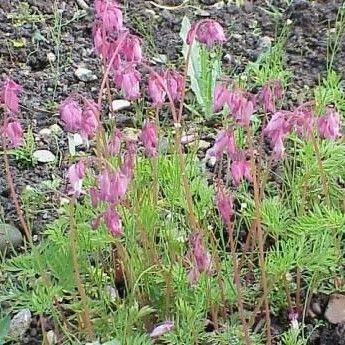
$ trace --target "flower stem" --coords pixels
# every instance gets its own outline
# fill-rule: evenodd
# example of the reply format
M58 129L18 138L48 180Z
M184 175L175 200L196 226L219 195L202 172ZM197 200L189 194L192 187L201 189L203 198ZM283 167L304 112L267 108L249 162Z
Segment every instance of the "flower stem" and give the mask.
M234 232L233 223L228 223L227 225L229 236L231 254L233 263L234 271L235 284L237 292L237 303L240 317L243 329L244 336L244 340L246 345L250 345L252 343L251 342L248 329L248 325L245 318L244 309L242 298L242 291L240 279L240 274L236 253L236 248L234 238Z
M88 339L93 340L95 339L91 321L89 306L88 305L86 293L81 278L78 260L77 245L77 232L75 220L74 216L75 208L75 198L73 197L70 202L70 215L69 213L70 228L69 237L70 235L71 249L72 262L73 268L75 281L81 300L82 305L84 309L82 315L83 320L87 333Z
M5 165L5 170L7 183L10 190L11 197L16 210L17 215L21 225L23 233L28 241L29 241L30 245L32 245L32 237L31 232L26 222L21 209L18 198L15 188L13 178L11 173L9 161L8 157L7 146L6 137L3 135L2 141L4 161Z

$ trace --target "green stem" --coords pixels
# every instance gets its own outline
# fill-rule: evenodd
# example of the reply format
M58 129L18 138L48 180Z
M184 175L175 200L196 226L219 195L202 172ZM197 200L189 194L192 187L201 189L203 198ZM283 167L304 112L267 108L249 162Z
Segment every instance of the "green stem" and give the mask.
M73 197L70 202L70 215L69 213L70 228L69 237L70 235L71 250L72 262L76 286L78 290L83 308L84 309L82 315L83 321L87 332L88 340L93 340L95 339L91 321L89 306L88 305L86 293L81 278L78 260L77 243L77 233L76 224L74 216L75 210L75 198Z

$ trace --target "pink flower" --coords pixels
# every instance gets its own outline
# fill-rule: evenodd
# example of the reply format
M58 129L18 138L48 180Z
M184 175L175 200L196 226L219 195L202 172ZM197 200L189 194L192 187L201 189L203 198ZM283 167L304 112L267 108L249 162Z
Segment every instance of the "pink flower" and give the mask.
M7 79L3 84L0 90L0 102L5 106L5 110L6 110L15 114L19 113L19 103L18 98L19 94L23 91L22 87L10 79Z
M109 207L105 213L104 214L104 221L111 235L115 237L121 236L123 234L122 227L122 222L120 217L117 212L110 207Z
M171 321L165 321L157 326L151 331L150 336L152 338L157 338L174 329L174 323Z
M119 154L120 152L121 146L122 134L120 130L119 129L115 129L113 132L112 136L109 141L108 144L108 150L110 155L115 156Z
M117 73L115 77L115 82L117 86L117 87L121 88L122 91L125 98L129 100L135 100L139 98L140 96L140 88L139 84L140 80L140 74L136 69L132 67L129 67Z
M122 11L118 7L117 2L110 0L95 0L95 6L96 16L102 23L104 30L109 33L118 32L123 28L123 18Z
M210 274L212 269L211 255L207 252L203 244L201 234L196 234L193 239L192 242L193 249L192 249L195 262L197 268L199 272L199 273L203 273Z
M145 148L146 155L149 157L153 157L157 156L157 151L158 141L157 130L156 125L152 122L146 121L141 133L140 138Z
M160 80L155 74L151 73L148 80L148 92L150 97L153 101L153 106L157 107L163 105L164 101L165 103L166 94L165 90L161 83L161 81L165 82L165 81L162 76Z
M292 112L290 117L288 121L291 126L292 126L299 136L306 138L309 136L313 129L315 121L314 115L311 106L307 105L302 105L297 108Z
M99 200L99 193L97 189L96 188L92 188L89 190L91 202L92 207L95 208L98 206Z
M123 59L128 62L134 62L138 63L141 62L142 58L141 42L139 38L139 37L136 36L131 34L128 34L125 39L122 45L120 50L120 54Z
M87 138L85 139L92 137L96 132L99 125L99 105L92 100L85 99L85 105L84 109L82 113L81 132L82 137Z
M217 193L216 200L218 211L225 224L229 224L231 220L231 218L234 212L233 209L233 198L229 195L226 192L224 186L220 186Z
M291 130L291 126L288 121L288 117L291 112L283 111L275 112L272 117L263 131L263 134L270 139L273 150L273 155L274 159L279 160L283 157L284 149L284 140L287 136Z
M114 172L110 172L106 168L98 178L99 189L98 200L112 204L119 203L126 193L130 182L130 178L120 171Z
M214 146L209 150L208 149L208 154L212 156L215 156L219 160L222 156L224 152L230 157L234 155L236 151L235 140L233 132L230 128L226 130L221 130L218 134L216 138Z
M250 94L247 98L244 93L237 91L235 92L229 93L227 100L228 105L232 115L236 121L240 126L245 126L245 127L249 126L251 118L254 112L255 108L255 103L253 98L250 98Z
M340 117L338 112L331 108L326 109L326 115L323 116L318 119L317 126L320 137L324 139L335 140L340 136L341 136L340 129Z
M278 81L273 81L265 85L262 89L258 95L258 99L259 101L263 106L264 112L268 113L269 112L274 113L276 110L275 104L276 100L281 100L283 97L283 88L281 82L277 80Z
M253 181L251 173L251 168L250 161L247 161L243 155L242 154L238 154L236 158L231 164L231 172L234 184L234 185L238 186L241 182L244 178L245 179L249 182Z
M63 121L64 125L66 131L71 132L73 133L78 132L81 130L82 122L82 110L78 102L72 98L70 97L69 97L61 104L59 109L61 120Z
M229 96L229 92L226 86L219 84L217 84L214 91L213 111L216 112L217 112L221 111L224 106L227 102Z
M79 197L82 191L82 183L85 176L85 166L83 162L84 161L79 161L79 162L70 166L68 170L67 175L69 182L71 186L71 191L70 191L74 196Z
M24 141L23 129L22 129L21 125L18 120L14 119L6 123L1 129L0 134L4 135L7 140L7 142L8 146L12 148L16 148L22 145L23 145Z
M180 101L182 97L183 79L182 75L179 73L175 71L167 71L166 74L165 79L166 77L167 88L171 97L174 102L179 101Z
M205 44L209 49L213 48L217 44L221 44L226 40L225 36L224 31L221 25L215 21L211 19L205 19L196 24L193 24L187 36L187 44L192 44L192 39L193 33L196 29L195 35L195 39L200 43Z

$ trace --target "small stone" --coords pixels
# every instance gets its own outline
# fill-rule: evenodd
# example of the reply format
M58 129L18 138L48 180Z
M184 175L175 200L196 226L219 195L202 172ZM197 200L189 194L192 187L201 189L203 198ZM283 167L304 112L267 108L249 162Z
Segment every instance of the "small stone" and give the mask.
M263 51L270 49L272 44L272 38L268 36L263 36L259 41L258 45L260 50Z
M321 315L322 314L322 310L320 304L316 302L314 302L311 306L312 311L317 315Z
M3 223L0 223L0 252L11 250L12 248L16 248L20 246L21 245L23 241L23 237L21 232L17 228L12 225Z
M324 316L326 320L333 324L345 324L345 295L341 294L334 294L330 296L329 300Z
M210 156L206 159L206 163L207 167L212 168L216 165L216 162L217 160L215 156Z
M89 82L97 79L97 76L90 70L84 67L78 67L76 71L75 72L75 76L81 81L85 82Z
M116 300L119 296L119 294L116 288L113 287L109 285L108 284L105 288L105 290L111 301L112 301Z
M83 145L84 142L83 139L79 133L74 133L73 136L74 143L75 147L77 147Z
M198 143L198 150L205 150L209 148L210 147L210 143L204 140L199 140Z
M125 139L130 140L137 141L139 137L139 130L135 128L128 127L123 129L123 134L125 138Z
M48 53L47 54L47 60L52 63L54 63L56 61L56 57L54 53L50 52Z
M221 2L218 2L213 5L212 4L212 8L217 9L215 10L219 10L222 9L225 5L224 1L219 1Z
M181 141L182 144L185 145L189 144L193 142L197 139L197 135L195 134L190 134L182 136Z
M51 330L47 332L46 337L47 341L49 345L55 345L57 342L57 337L53 330Z
M113 111L119 111L130 107L131 103L127 100L125 100L119 99L121 100L116 100L112 101L112 106L111 106Z
M20 311L11 319L9 330L8 336L9 334L9 337L17 339L22 338L26 331L29 329L31 321L31 313L29 309L24 309Z
M54 162L56 159L56 157L51 151L47 150L37 150L33 153L33 157L34 161L41 163L47 163Z
M61 127L57 124L54 124L49 127L49 128L54 135L59 135L63 133L63 131Z
M202 9L197 9L195 12L196 15L202 17L208 17L210 16L210 12L207 11Z
M49 137L50 135L51 137L52 131L50 128L44 128L39 131L39 136L45 138Z

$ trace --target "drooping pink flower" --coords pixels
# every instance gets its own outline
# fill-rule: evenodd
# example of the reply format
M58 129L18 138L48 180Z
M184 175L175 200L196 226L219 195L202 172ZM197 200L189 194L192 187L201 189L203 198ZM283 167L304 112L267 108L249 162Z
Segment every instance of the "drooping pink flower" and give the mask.
M123 59L125 61L129 62L138 63L142 61L142 54L141 43L140 38L136 36L128 33L122 45L119 53Z
M199 279L200 275L200 273L197 267L195 266L194 265L188 273L187 276L187 280L190 286L195 286Z
M263 131L263 134L270 139L271 145L273 149L273 156L275 160L279 160L283 157L284 151L284 140L287 136L291 130L291 126L288 120L289 116L291 113L287 111L279 111L274 113L272 117Z
M229 127L229 129L220 131L217 136L213 147L207 151L210 156L214 156L218 159L222 158L223 153L225 153L230 157L231 157L235 154L236 150L235 140L233 131Z
M157 338L174 329L174 323L171 321L166 321L158 325L151 331L150 336L152 338Z
M120 130L116 128L113 132L111 137L108 143L108 151L110 155L115 156L119 154L120 152L121 146L122 134Z
M243 154L239 153L236 158L232 161L230 168L231 169L231 173L234 184L234 185L238 186L241 182L241 181L245 179L249 182L252 182L253 180L251 172L251 166L250 161L247 161Z
M64 126L66 131L74 133L78 132L81 130L82 122L82 109L77 101L70 97L69 97L60 105L59 110L60 115L62 122L63 120Z
M215 112L217 112L221 111L224 106L227 102L229 96L229 92L226 86L225 86L221 84L217 84L214 91L213 110Z
M254 99L249 95L245 95L243 92L237 91L233 92L230 92L227 99L227 103L232 115L238 124L245 127L249 126L251 118L254 112L255 108L255 104Z
M156 125L152 122L148 121L146 121L141 133L140 138L145 148L146 155L149 157L153 157L157 156L158 138L157 133L157 129Z
M282 85L280 81L276 80L277 81L272 81L263 86L262 90L259 92L258 96L258 100L263 106L264 112L267 113L269 112L274 113L276 110L276 104L275 104L277 100L281 100L283 97L283 89Z
M123 233L122 226L122 222L120 217L116 211L111 207L110 206L104 214L104 221L106 225L108 230L112 236L117 237L121 236Z
M0 133L2 135L6 138L7 144L8 147L12 148L16 148L24 144L24 133L21 125L17 119L14 119L9 121L1 128Z
M216 203L218 211L222 219L225 224L229 224L231 220L231 218L234 212L233 207L233 199L225 190L224 186L219 186L217 193L216 199Z
M124 96L127 100L135 100L139 98L140 96L140 88L139 84L140 80L140 73L132 66L130 66L118 72L115 77L115 82L117 86L117 87L121 88L122 91Z
M165 77L167 85L167 88L171 97L174 102L179 101L181 100L182 96L183 80L183 76L179 73L175 71L167 71Z
M89 190L91 202L92 207L95 208L98 206L99 200L99 192L96 188L92 188Z
M96 0L95 3L96 18L100 20L105 31L109 33L119 32L123 27L123 17L122 12L115 1L109 0Z
M291 116L289 118L289 123L299 136L306 138L308 138L314 127L315 121L313 110L311 106L307 104L308 105L302 105L298 107L292 112L291 111Z
M99 125L99 108L98 104L91 100L86 99L84 108L82 112L81 132L81 136L87 139L93 136L96 132Z
M223 28L219 23L211 19L205 19L196 24L193 24L187 36L187 44L191 44L193 34L194 30L196 30L195 34L195 38L198 42L206 45L209 49L213 48L217 44L221 44L226 40Z
M85 176L85 166L83 162L84 161L78 161L80 162L74 164L69 167L67 174L68 179L71 186L71 190L70 193L77 197L79 197L82 191L82 183Z
M203 244L202 238L201 234L196 234L192 240L192 250L196 266L200 274L201 273L211 274L212 268L212 264L211 257L210 253L207 252Z
M130 178L121 171L111 172L106 168L98 177L98 185L99 187L98 200L111 204L115 204L119 203L126 193L127 191L130 180Z
M166 83L165 79L163 77L159 78L155 75L156 74L151 73L148 79L148 92L150 97L153 101L153 106L157 107L162 106L165 101L166 96L166 92L162 84L162 82Z
M340 117L339 113L334 110L336 109L328 108L327 107L326 114L318 119L317 124L318 132L320 136L322 139L335 140L340 136L341 136L340 129Z
M7 79L3 84L0 89L0 102L5 106L5 110L6 110L16 115L19 111L19 103L18 98L19 94L23 91L22 87L10 79Z

